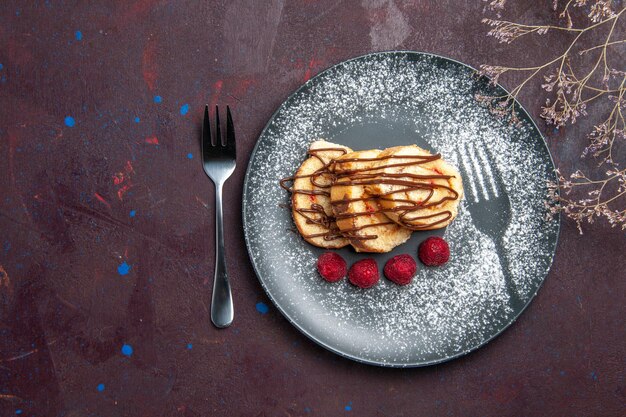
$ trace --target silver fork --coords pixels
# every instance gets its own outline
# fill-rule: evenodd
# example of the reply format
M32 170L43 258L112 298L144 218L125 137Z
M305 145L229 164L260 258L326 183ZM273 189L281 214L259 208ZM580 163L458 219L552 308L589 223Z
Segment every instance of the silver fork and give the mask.
M233 321L234 313L231 289L228 277L225 259L222 200L222 191L224 183L232 174L236 165L236 146L233 122L229 107L227 105L227 121L225 143L222 139L220 130L219 111L217 105L215 111L215 127L216 131L214 145L211 139L209 112L208 104L205 106L202 134L202 159L204 171L214 183L215 187L216 220L215 224L216 236L215 269L211 307L211 320L218 329L228 327Z
M470 145L457 152L459 157L461 171L468 183L465 187L466 197L468 208L475 226L479 231L491 238L494 242L510 299L512 309L522 308L523 304L511 273L507 254L504 244L504 236L511 219L511 211L510 202L497 167L492 156L488 152L486 148Z

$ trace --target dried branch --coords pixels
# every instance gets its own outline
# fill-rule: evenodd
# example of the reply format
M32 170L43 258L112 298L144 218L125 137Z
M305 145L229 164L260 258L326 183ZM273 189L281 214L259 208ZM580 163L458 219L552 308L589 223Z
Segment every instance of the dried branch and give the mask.
M508 94L501 96L476 95L477 100L488 107L493 114L507 118L514 123L518 122L515 104L520 92L533 80L539 76L543 77L542 89L547 93L546 104L542 107L541 116L547 123L560 127L574 123L581 117L587 116L590 103L598 101L610 104L607 115L596 114L600 121L587 136L589 143L581 156L591 155L599 160L599 164L608 166L603 179L593 180L578 170L567 179L558 172L560 184L549 183L550 213L561 212L576 222L581 234L583 221L591 223L598 217L604 218L613 226L619 226L626 231L626 169L620 168L620 163L626 162L615 159L617 142L626 142L626 68L612 68L610 57L615 48L625 47L626 39L614 39L617 33L618 23L626 11L626 6L615 12L612 0L569 0L560 11L559 16L564 21L564 25L531 25L496 19L481 20L491 28L488 33L500 42L509 44L526 35L540 36L556 31L572 36L571 41L552 59L540 65L525 67L512 67L497 65L481 65L480 75L490 77L490 82L494 84L505 74L522 73L527 75ZM586 8L585 23L578 27L574 27L572 8ZM584 48L582 40L592 33L601 33L607 32L598 44ZM504 9L506 0L492 0L486 8L500 13ZM554 10L558 10L560 3L556 0L552 3ZM583 58L590 60L584 65ZM624 66L623 62L618 59L618 64Z

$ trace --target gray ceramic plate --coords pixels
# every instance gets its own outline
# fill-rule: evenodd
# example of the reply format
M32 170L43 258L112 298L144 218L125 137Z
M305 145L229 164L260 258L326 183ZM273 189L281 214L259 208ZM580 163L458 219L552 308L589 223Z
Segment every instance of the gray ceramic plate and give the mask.
M243 221L249 254L260 281L273 303L294 326L317 343L338 354L366 363L394 367L423 366L455 358L478 348L507 328L531 301L549 271L558 237L558 219L546 221L546 180L555 180L553 163L543 138L525 111L520 111L521 126L513 126L493 116L476 102L475 94L504 94L504 90L476 77L472 68L446 58L416 52L389 52L366 55L334 66L310 80L285 101L265 127L252 154L245 179L243 199ZM416 232L408 242L387 254L357 254L347 247L338 251L349 263L371 256L377 260L381 272L385 262L395 254L408 253L415 257L419 243L433 234L445 237L451 248L451 259L443 268L420 267L411 285L400 287L383 278L376 287L363 291L344 281L333 284L326 283L316 274L316 260L322 250L305 242L294 230L287 193L279 187L279 179L292 175L306 156L307 145L317 137L346 145L356 150L414 144L438 153L461 169L466 193L456 220L448 228L432 232Z

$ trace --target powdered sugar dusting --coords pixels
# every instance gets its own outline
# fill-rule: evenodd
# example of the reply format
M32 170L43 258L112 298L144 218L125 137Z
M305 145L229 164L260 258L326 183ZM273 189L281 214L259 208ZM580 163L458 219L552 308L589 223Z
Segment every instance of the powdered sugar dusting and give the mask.
M495 118L485 109L478 106L473 97L478 84L468 68L434 56L397 53L383 53L347 62L327 71L289 99L278 112L262 135L249 169L244 197L244 219L250 255L266 290L286 316L307 334L329 348L359 360L393 366L409 366L435 362L467 352L492 337L513 320L517 313L511 306L493 237L480 233L475 227L466 202L462 200L458 217L443 233L451 248L451 260L442 268L427 268L420 264L412 285L400 287L384 279L373 289L361 290L344 281L333 284L326 283L316 274L315 263L320 251L289 230L293 227L290 211L279 208L279 204L289 202L289 196L277 186L280 179L292 175L303 160L309 143L320 137L358 149L365 149L365 143L341 143L346 131L365 124L400 125L409 132L405 143L380 143L380 148L421 141L420 145L442 154L443 158L458 166L469 148L487 149L487 153L464 161L468 165L484 163L484 157L493 158L496 172L491 175L499 175L509 196L512 215L503 242L515 286L523 300L529 300L543 280L550 266L558 223L545 221L545 180L553 175L549 156L536 150L540 136L529 122L517 128ZM393 253L408 253L415 256L417 245L430 234L417 231L410 241ZM475 187L464 177L466 191L495 187L492 178L473 178ZM369 257L344 248L341 252L349 261ZM392 254L376 255L380 269Z

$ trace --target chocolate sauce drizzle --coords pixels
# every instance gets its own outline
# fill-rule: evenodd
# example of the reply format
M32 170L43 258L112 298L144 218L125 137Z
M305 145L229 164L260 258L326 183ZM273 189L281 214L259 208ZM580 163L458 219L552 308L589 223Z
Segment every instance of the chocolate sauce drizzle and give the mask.
M400 225L411 230L422 230L446 222L452 217L452 213L448 210L430 214L418 215L420 210L438 205L450 200L456 200L459 196L458 192L445 185L433 183L438 179L449 179L454 176L440 174L426 175L403 173L392 173L378 172L386 168L419 165L435 161L441 158L441 154L429 155L393 155L371 158L347 158L340 160L332 159L327 163L317 154L321 152L334 151L341 152L341 157L348 152L343 148L321 148L308 151L308 155L317 158L323 166L311 174L282 178L279 185L294 196L298 194L330 196L330 188L333 184L349 186L362 185L392 185L401 187L375 197L345 199L329 202L334 206L360 201L377 200L391 201L402 204L390 209L377 208L371 211L339 214L335 217L327 215L320 204L314 203L308 208L297 208L295 211L307 219L307 224L316 224L325 228L325 232L302 236L308 238L323 237L326 241L342 238L366 240L377 239L378 235L357 235L357 232L367 228L396 223L391 220L342 230L336 224L337 220L388 212L398 212ZM372 162L393 159L409 159L413 161L387 164L383 167L376 167L349 169L342 170L341 165L347 163ZM406 199L394 199L390 195L412 191L425 190L429 192L426 198L419 202ZM293 188L287 184L301 178L310 178L311 184L321 189L306 190ZM446 195L435 201L431 201L437 188L447 190Z

